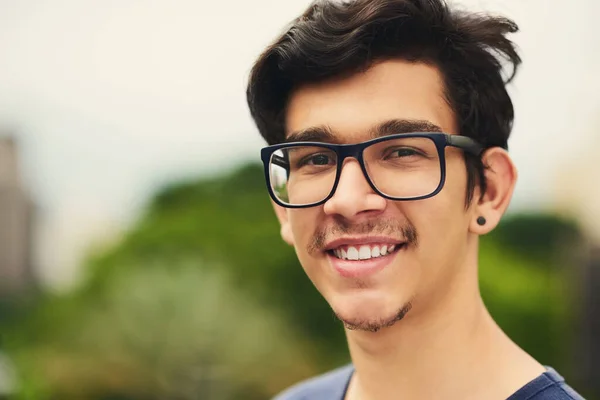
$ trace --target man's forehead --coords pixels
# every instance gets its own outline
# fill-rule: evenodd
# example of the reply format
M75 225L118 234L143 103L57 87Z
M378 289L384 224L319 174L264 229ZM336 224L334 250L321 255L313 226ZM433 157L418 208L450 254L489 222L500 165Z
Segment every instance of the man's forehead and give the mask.
M440 131L448 133L455 133L454 114L445 100L442 77L436 68L430 65L398 61L387 61L379 64L366 71L341 79L303 86L292 92L286 111L286 138L317 136L333 140L347 142L355 142L386 134L391 130L401 133L405 132Z

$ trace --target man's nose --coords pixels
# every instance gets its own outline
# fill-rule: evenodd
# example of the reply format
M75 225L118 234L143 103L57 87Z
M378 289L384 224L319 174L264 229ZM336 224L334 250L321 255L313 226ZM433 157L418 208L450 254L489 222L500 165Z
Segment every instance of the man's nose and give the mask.
M380 212L385 209L387 201L373 190L366 178L357 160L351 159L346 159L342 167L341 174L337 187L334 194L324 205L324 213L331 215L337 214L347 219L352 219L362 214L373 212Z

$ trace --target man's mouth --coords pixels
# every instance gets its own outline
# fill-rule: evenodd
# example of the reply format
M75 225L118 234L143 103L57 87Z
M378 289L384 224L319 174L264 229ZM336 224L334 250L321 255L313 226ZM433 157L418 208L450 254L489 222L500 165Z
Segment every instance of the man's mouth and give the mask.
M405 243L397 243L391 244L375 244L353 245L343 245L327 251L331 255L339 259L352 261L367 260L386 256L398 251L404 247Z

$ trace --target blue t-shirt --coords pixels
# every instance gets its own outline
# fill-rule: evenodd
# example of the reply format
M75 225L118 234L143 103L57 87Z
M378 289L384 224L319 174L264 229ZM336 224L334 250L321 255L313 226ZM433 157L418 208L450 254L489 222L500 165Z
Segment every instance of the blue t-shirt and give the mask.
M353 365L348 365L300 383L288 389L277 396L272 400L343 400L351 377L354 371ZM574 391L554 369L548 366L546 371L535 379L531 381L521 388L506 400L584 400L581 396Z

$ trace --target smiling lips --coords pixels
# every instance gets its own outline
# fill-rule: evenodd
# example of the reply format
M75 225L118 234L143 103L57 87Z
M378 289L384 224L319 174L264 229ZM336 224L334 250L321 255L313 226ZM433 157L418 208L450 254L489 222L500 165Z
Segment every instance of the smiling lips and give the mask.
M331 266L336 271L342 276L348 278L354 278L365 277L376 273L382 270L392 262L400 251L406 246L406 242L401 242L390 238L382 237L365 237L361 238L352 238L340 239L329 243L325 250Z

